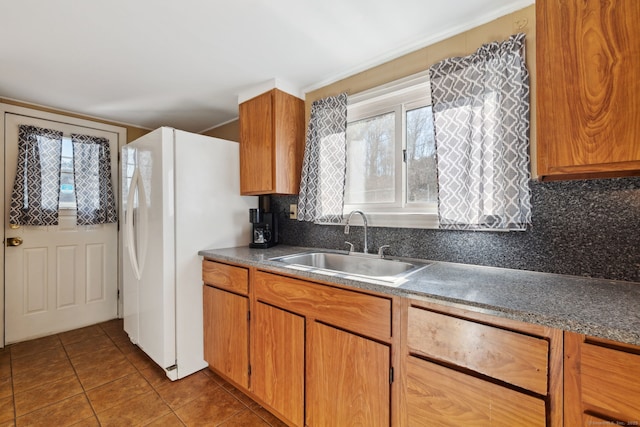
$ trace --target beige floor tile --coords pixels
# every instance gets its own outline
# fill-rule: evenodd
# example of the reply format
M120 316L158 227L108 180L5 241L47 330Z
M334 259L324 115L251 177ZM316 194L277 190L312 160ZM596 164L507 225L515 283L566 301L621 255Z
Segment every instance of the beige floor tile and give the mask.
M229 389L225 388L231 395L237 399L242 403L251 408L251 407L255 407L260 406L255 402L248 396L244 393L238 389L234 388Z
M13 359L11 364L12 364L13 375L19 375L31 369L63 361L68 360L67 354L62 346L58 347L55 347L47 351L28 355L23 357Z
M142 375L137 371L126 376L88 391L87 394L93 407L96 412L102 412L112 407L117 406L139 395L151 392L153 389Z
M77 370L77 374L84 389L89 390L123 377L136 371L135 367L127 360L123 358L123 359L116 362L106 364L90 369L82 370Z
M119 340L123 339L126 340L130 340L128 335L122 328L118 329L114 328L104 328L103 326L103 331L113 340Z
M0 427L33 425L54 426L73 425L79 427L122 426L144 425L153 426L268 426L285 426L280 421L222 378L207 368L178 381L170 381L163 370L154 363L136 346L131 343L123 330L122 320L114 320L85 328L10 346L0 350Z
M77 423L72 425L72 427L100 427L100 424L96 416L94 415Z
M151 385L155 389L156 389L172 382L166 375L163 369L156 365L152 367L140 370L140 372Z
M96 325L89 326L62 333L58 334L61 341L65 346L76 342L83 341L87 340L87 339L106 335L100 326Z
M75 375L71 375L57 381L42 385L21 393L17 393L14 400L15 404L16 416L21 416L34 411L79 394L83 393L83 389Z
M171 412L171 413L165 415L145 425L148 427L183 427L185 426L180 420L175 413Z
M0 399L13 396L13 392L12 377L10 376L6 376L8 377L0 378Z
M114 343L107 335L103 334L104 335L93 336L88 338L63 345L70 358L76 358L81 355L99 353L102 349L114 347Z
M215 387L204 393L195 399L175 411L176 414L186 426L191 426L216 425L227 420L248 408L220 387Z
M141 351L137 346L132 343L128 337L116 337L112 339L115 344L120 351L124 354L128 354L132 352Z
M97 414L100 423L102 427L115 426L125 426L144 425L165 415L171 413L170 409L162 400L154 390L145 394L137 396L120 405L115 406Z
M62 345L57 335L50 336L11 345L10 348L12 359L14 359L37 353L46 352L53 348L62 346Z
M203 373L211 378L217 383L222 385L228 382L225 380L216 373L209 369L210 368L206 368L202 370Z
M139 370L151 368L158 365L146 355L143 351L138 349L139 350L126 354L125 357Z
M70 398L38 410L17 418L16 423L17 426L41 426L45 427L58 426L67 426L75 424L93 416L93 411L85 395L81 394Z
M15 394L21 393L30 389L50 383L54 382L69 376L74 376L75 374L70 362L67 360L63 360L47 365L42 365L13 376L13 388Z
M13 420L15 416L14 407L13 396L0 399L0 425L4 425L8 422Z
M286 423L285 423L278 418L262 407L258 406L257 408L252 408L252 411L257 414L260 418L264 420L273 427L286 427Z
M174 410L197 398L201 395L219 387L215 382L201 372L198 372L179 380L169 383L161 387L156 388L157 392L166 403Z
M229 419L220 424L219 423L219 427L247 427L252 426L258 427L262 426L269 427L269 424L252 411L247 409L240 413L233 416Z
M114 346L111 347L103 348L99 352L83 354L71 359L71 362L76 370L80 372L81 371L95 369L107 365L126 360L125 356Z
M8 358L4 358L0 359L0 378L4 378L9 377L12 375L11 363L11 359L10 357Z

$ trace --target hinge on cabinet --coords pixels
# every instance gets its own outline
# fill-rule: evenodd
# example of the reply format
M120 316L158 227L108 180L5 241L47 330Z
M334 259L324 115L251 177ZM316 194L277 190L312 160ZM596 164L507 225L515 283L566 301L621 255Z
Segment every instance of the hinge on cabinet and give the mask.
M248 375L251 376L251 366L249 363L248 368Z
M406 163L407 161L407 150L405 149L402 150L403 162Z
M390 384L392 384L394 381L394 368L390 366L389 379Z
M120 298L120 291L118 288L117 293L117 300L121 299Z
M250 311L248 311L247 314L247 320L250 321Z

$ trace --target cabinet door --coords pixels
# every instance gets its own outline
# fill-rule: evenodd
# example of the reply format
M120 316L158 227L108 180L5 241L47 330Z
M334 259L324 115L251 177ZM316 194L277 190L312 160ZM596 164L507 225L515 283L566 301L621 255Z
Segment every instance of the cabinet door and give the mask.
M370 426L390 426L390 347L333 327L316 322L311 325L308 340L307 365L307 425L312 427L319 426L353 425Z
M248 298L208 286L203 286L204 346L204 356L209 366L240 386L248 389L248 369L249 365L248 354L248 315L249 305Z
M407 359L407 408L408 425L415 426L546 426L546 412L544 400L533 397L421 359L410 356Z
M253 393L293 425L302 426L304 421L304 360L305 318L267 304L257 302L252 316L254 320L252 332L253 347L252 352L252 389Z
M596 425L600 423L593 423L593 418L609 420L611 425L640 425L640 368L640 347L605 341L570 332L565 332L565 367L564 371L565 401L565 425Z
M640 67L640 38L636 29L640 14L640 2L633 0L606 1L598 0L538 0L536 4L537 26L537 140L538 176L549 178L628 175L640 173L640 82L637 71Z
M240 104L239 109L240 143L240 187L241 194L249 195L254 194L268 194L274 191L274 182L273 159L274 152L273 93L268 92Z

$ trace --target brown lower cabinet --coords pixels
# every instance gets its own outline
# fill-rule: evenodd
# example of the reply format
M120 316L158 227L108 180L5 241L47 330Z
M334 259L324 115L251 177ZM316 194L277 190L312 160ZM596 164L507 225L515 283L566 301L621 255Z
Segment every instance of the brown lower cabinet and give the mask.
M203 269L205 359L213 370L233 383L287 424L293 426L549 426L640 425L640 347L590 337L433 302L382 295L305 280L248 267L204 260Z
M258 301L253 308L252 337L253 346L252 357L252 392L265 404L277 412L279 416L291 424L300 426L304 424L305 318L281 308L266 304Z
M565 332L564 377L565 387L564 391L565 401L565 426L625 425L624 426L640 425L640 347L628 345L569 332Z
M319 322L312 322L307 340L308 355L306 375L307 381L307 409L306 425L311 426L390 426L390 389L389 370L391 363L390 346L357 335Z
M389 375L391 367L391 299L292 278L257 270L253 279L253 296L251 346L251 391L260 402L269 406L283 421L295 426L334 426L338 425L389 426L391 413L391 387Z
M406 337L403 346L405 384L402 401L403 424L410 426L456 426L463 425L492 426L562 426L562 332L556 329L540 327L422 301L405 300L403 307L403 328L401 336Z
M211 367L237 385L245 388L249 387L248 328L248 321L249 301L248 297L241 296L230 292L205 285L203 289L204 345L204 359Z

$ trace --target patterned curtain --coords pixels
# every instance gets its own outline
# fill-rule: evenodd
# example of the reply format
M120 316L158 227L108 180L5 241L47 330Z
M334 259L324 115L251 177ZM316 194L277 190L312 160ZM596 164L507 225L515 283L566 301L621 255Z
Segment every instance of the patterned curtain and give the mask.
M439 189L439 215L441 228L468 229L525 229L531 222L529 179L529 82L524 57L524 34L517 34L502 42L494 42L483 46L471 56L447 59L430 67L430 73L437 152L437 162Z
M74 173L74 182L77 210L77 225L90 225L117 222L117 217L114 193L111 178L111 160L109 142L106 138L72 134Z
M337 96L314 101L312 105L310 120L307 133L298 206L298 221L314 221L334 223L341 223L343 216L344 192L346 168L346 136L347 114L347 95L344 93Z
M11 224L40 226L45 225L57 225L60 183L60 172L62 137L62 132L26 125L20 125L19 129L17 170L11 200L9 218Z

